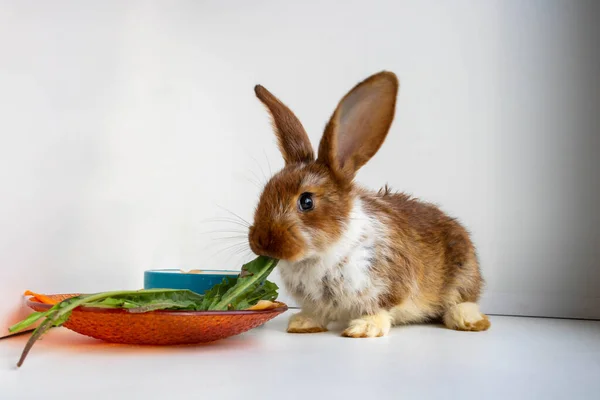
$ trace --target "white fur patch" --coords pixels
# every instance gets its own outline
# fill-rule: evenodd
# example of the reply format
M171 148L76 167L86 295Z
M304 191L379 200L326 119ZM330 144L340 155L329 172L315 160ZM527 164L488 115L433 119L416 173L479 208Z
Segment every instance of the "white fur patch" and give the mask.
M380 310L379 312L373 315L367 315L350 321L348 328L343 332L343 336L359 338L368 338L386 336L390 331L392 319L391 315L386 310Z
M386 236L381 223L372 216L366 215L360 200L356 198L346 228L343 232L341 238L324 252L310 254L303 260L296 262L281 261L279 265L282 278L288 289L307 311L331 320L336 319L356 317L375 308L379 296L385 288L383 283L371 270L375 257L376 243Z

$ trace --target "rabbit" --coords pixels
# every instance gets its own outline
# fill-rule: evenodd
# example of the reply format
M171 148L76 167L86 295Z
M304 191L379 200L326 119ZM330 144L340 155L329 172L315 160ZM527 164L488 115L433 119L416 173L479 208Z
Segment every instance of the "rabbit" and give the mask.
M340 320L344 325L342 336L356 338L388 336L391 326L438 321L453 330L486 331L491 325L487 316L479 311L478 301L484 284L475 248L469 233L456 219L446 215L437 206L421 201L403 193L392 192L387 185L378 191L370 191L354 183L356 173L382 146L394 119L399 82L394 72L382 71L371 76L354 86L340 101L325 127L316 156L304 128L292 111L263 86L255 86L255 94L270 113L279 148L285 162L284 167L266 183L261 193L248 234L249 247L255 254L278 259L280 276L287 290L302 308L288 320L287 333L314 333L327 331L329 323Z

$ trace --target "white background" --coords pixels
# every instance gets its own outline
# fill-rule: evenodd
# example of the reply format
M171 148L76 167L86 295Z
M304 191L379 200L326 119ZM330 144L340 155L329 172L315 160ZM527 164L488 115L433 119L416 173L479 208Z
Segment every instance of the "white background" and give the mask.
M241 227L205 220L229 216L222 206L250 220L260 190L255 181L282 166L266 112L253 93L254 84L264 84L298 114L315 145L338 100L357 82L382 69L393 70L401 80L397 117L381 152L359 173L358 180L374 189L386 184L436 203L464 222L474 235L488 284L482 304L487 313L600 318L599 150L600 100L599 5L592 1L513 1L352 1L284 2L280 1L78 2L1 1L0 9L0 329L19 316L21 294L26 288L42 292L83 292L142 287L144 270L152 268L193 268L238 269L244 257L224 248L236 241L214 238L239 234L215 233Z

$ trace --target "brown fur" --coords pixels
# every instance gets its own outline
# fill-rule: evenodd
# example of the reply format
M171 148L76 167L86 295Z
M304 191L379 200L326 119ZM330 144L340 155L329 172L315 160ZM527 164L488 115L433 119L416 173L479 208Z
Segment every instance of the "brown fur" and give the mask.
M381 72L366 79L358 84L342 98L326 127L325 132L319 146L319 161L328 166L335 176L340 180L348 183L354 178L356 171L366 163L381 147L394 118L397 91L399 86L395 75L388 72ZM349 114L356 115L356 118L344 118ZM355 109L361 107L365 109L360 112L355 112ZM358 140L363 133L367 136Z
M380 307L387 309L399 304L411 294L412 282L417 282L423 302L431 308L430 317L437 318L448 306L463 302L478 302L483 280L480 274L474 247L467 232L456 220L445 215L439 208L412 198L403 193L393 194L387 188L376 195L367 191L361 192L361 197L367 205L369 211L387 221L389 225L395 227L390 241L394 246L380 251L381 257L376 264L381 275L386 276L390 283L389 290L380 300Z
M255 86L255 94L268 109L272 115L280 149L287 164L291 164L299 162L309 162L314 160L314 153L309 141L306 133L302 125L296 116L282 103L266 89L260 85Z
M300 224L315 230L315 251L321 250L329 243L331 239L339 236L342 229L342 224L347 217L350 209L350 196L344 186L332 179L328 169L319 163L312 163L303 168L293 165L287 166L273 177L265 186L259 201L260 206L255 211L255 223L250 229L249 239L251 248L255 253L268 255L277 258L291 260L301 259L305 252L299 228ZM313 192L316 205L315 209L307 213L295 213L299 196L305 192ZM308 174L317 177L323 182L317 186L303 184L303 179ZM281 223L271 217L280 213L288 215Z
M324 276L320 282L320 298L308 293L304 283L288 279L285 287L310 311L324 321L340 314L352 318L365 317L346 330L345 335L353 337L382 336L392 320L396 324L438 319L446 314L450 319L447 325L460 330L485 330L489 328L489 319L478 313L476 303L460 309L454 306L478 301L484 283L481 276L475 248L466 229L455 219L446 215L436 206L414 199L404 193L393 193L387 186L376 192L365 190L353 183L355 174L382 146L394 118L398 81L392 72L380 72L361 82L342 98L325 129L316 160L304 129L292 112L262 86L256 88L257 97L269 108L274 121L275 129L286 166L266 184L255 212L254 225L249 229L250 248L257 254L265 255L296 263L294 268L309 270L320 265L314 260L340 239L349 222L353 204L359 201L365 213L385 229L374 245L364 249L373 258L368 260L371 279L386 290L368 287L344 297L350 301L342 310L337 298L344 289L344 275ZM298 197L305 192L313 193L314 210L304 212L298 210ZM295 328L304 332L325 329L315 322L315 326ZM342 255L337 268L341 271L350 260Z

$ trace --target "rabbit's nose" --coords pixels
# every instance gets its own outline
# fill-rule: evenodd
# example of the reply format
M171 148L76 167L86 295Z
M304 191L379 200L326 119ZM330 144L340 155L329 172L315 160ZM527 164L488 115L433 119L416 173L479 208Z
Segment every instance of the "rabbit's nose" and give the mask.
M265 255L263 254L267 249L268 245L270 241L268 233L262 230L256 229L253 225L250 229L249 236L250 247L255 253Z
M259 246L262 248L266 248L268 245L268 240L267 236L263 234L264 235L258 235L257 241Z
M257 241L260 248L265 251L269 251L272 244L272 237L271 232L261 232L257 237Z

